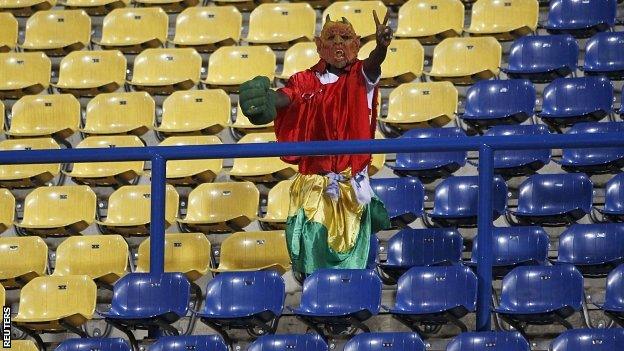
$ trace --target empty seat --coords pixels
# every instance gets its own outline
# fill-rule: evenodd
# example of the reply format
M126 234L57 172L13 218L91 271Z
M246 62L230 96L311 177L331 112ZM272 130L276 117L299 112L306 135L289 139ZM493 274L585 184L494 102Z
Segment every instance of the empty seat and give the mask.
M252 182L228 182L226 183L204 183L192 190L188 196L188 205L185 219L177 219L181 225L192 230L206 233L239 231L250 224L257 217L259 200L259 192Z
M443 80L452 82L459 85L467 85L483 79L490 79L498 76L502 53L501 46L495 38L491 37L480 37L476 38L449 38L445 39L436 46L434 50L432 67L430 72L423 72L433 81Z
M619 173L624 164L624 148L620 147L610 147L606 148L567 148L562 150L561 167L568 172L584 172L588 174L611 173ZM572 126L565 134L598 134L595 138L600 138L600 133L619 133L624 132L624 123L618 122L612 122L594 123L579 123Z
M83 49L90 44L91 34L91 21L89 16L83 10L51 10L36 12L27 20L24 41L19 47L25 51L42 51L51 56L64 56L70 52Z
M620 53L624 51L624 32L602 32L595 35L588 40L586 45L583 66L584 75L604 75L613 80L620 80L624 79L624 59Z
M15 216L15 199L13 195L9 190L5 189L0 189L0 204L2 204L0 207L0 233L4 232L7 229L12 226Z
M324 22L328 15L334 20L338 20L344 17L352 24L354 30L357 35L361 37L362 43L375 38L374 37L376 30L375 24L372 13L374 9L379 17L383 19L387 11L386 7L381 1L369 0L367 1L340 1L334 2L323 11L322 17Z
M530 346L528 342L520 333L512 332L496 331L498 332L471 332L463 333L453 339L447 346L446 351L481 351L485 350L492 351L530 351Z
M460 0L429 0L423 1L417 0L407 1L407 2L400 7L398 14L398 24L395 36L399 38L405 37L418 39L423 44L436 44L445 38L461 36L464 25L464 6Z
M190 281L195 281L208 273L211 262L212 251L210 243L204 234L200 233L167 233L165 236L164 266L165 272L181 272L185 274ZM139 244L136 272L149 272L150 268L150 238L148 238Z
M400 351L404 350L419 351L425 351L426 349L425 345L417 333L395 332L382 333L366 333L357 335L348 341L344 348L344 351Z
M190 47L194 48L199 52L211 52L221 46L230 46L239 43L242 26L242 14L233 6L210 6L208 7L191 7L184 10L177 16L176 21L175 35L171 42L177 47Z
M0 34L0 52L7 52L15 49L17 44L18 36L18 23L11 13L0 13L0 26L4 29Z
M267 46L263 45L257 46L240 46L220 47L210 56L208 66L208 74L206 79L202 82L212 88L220 88L234 92L238 90L238 86L246 81L258 76L265 76L273 80L276 68L276 57L272 50Z
M222 242L220 250L220 260L218 269L211 269L215 272L239 271L276 270L281 275L290 270L291 265L288 250L286 246L286 237L284 231L263 231L259 232L239 232L231 234Z
M327 343L317 334L278 334L276 335L266 335L262 336L249 345L248 351L284 351L288 350L303 351L329 351Z
M313 8L307 3L264 3L255 8L251 13L249 20L249 31L245 40L251 44L265 44L277 49L286 49L296 42L305 41L313 41L316 23L316 14Z
M5 99L17 99L25 95L31 95L38 94L49 87L51 71L51 61L44 53L38 52L29 53L25 52L16 53L12 52L10 53L0 53L0 98Z
M206 351L228 351L228 347L218 335L189 335L187 336L169 336L159 337L149 348L150 351L183 351L187 350Z
M150 7L148 8L119 8L108 13L104 19L102 26L102 35L100 41L93 42L105 49L116 49L121 51L125 54L133 54L138 53L148 48L154 48L163 46L167 42L168 28L168 16L160 7Z
M140 136L144 134L153 128L155 117L155 101L145 92L126 92L122 93L113 93L101 94L90 100L87 106L85 120L85 126L80 130L87 135L110 134L130 134Z
M166 176L168 184L179 185L195 185L203 183L209 183L215 180L222 168L223 159L206 159L204 160L171 160L167 162L166 169ZM201 136L176 136L170 137L161 142L158 146L173 146L196 145L222 145L221 140L216 136Z
M606 183L605 190L604 208L598 208L598 211L607 219L614 222L624 222L624 173L619 173L612 178Z
M128 342L121 338L75 338L71 339L67 339L60 343L54 351L87 351L96 350L119 351L131 351L131 347Z
M233 5L239 10L244 12L248 12L254 9L259 3L264 2L276 2L276 0L254 1L256 0L215 0L213 4L220 6L229 5ZM328 1L324 0L322 1ZM315 0L310 0L313 1Z
M230 97L222 90L216 89L204 90L180 91L175 92L166 98L162 106L162 116L160 125L154 129L163 135L215 134L219 133L228 122L230 118L231 104Z
M406 227L421 216L424 210L424 189L422 184L417 178L389 178L381 179L377 178L371 180L370 184L374 192L384 204L393 227Z
M134 3L140 7L156 7L161 8L168 13L178 13L189 7L196 7L201 2L198 0L135 0Z
M624 326L624 264L621 264L615 269L611 271L607 277L607 281L605 293L605 300L604 304L598 306L604 311L604 313L617 323L620 327Z
M537 83L542 83L549 82L556 78L565 77L576 72L579 50L576 40L571 35L532 35L520 38L514 41L511 47L508 62L508 67L502 70L511 78L525 78Z
M57 139L66 139L79 129L81 113L80 103L75 97L69 94L62 94L60 95L28 95L21 98L13 105L12 110L11 126L9 130L5 132L8 136L15 137L46 137L51 136Z
M579 38L586 38L600 31L607 31L616 24L616 20L617 4L616 0L554 0L550 2L547 21L544 26L550 33L569 33Z
M43 185L52 180L61 172L61 164L29 164L27 165L4 165L0 166L0 186L11 188L33 187ZM15 151L20 150L47 150L60 149L60 146L51 138L27 138L23 139L9 139L0 141L0 150L7 151L11 150Z
M144 165L145 161L122 161L118 162L100 162L74 163L71 171L62 171L67 175L76 183L92 186L116 186L132 184L139 176L143 174ZM144 147L143 143L137 136L93 136L84 139L75 147L79 149L88 148L112 148L135 147Z
M118 279L126 274L128 262L128 245L122 236L115 235L90 235L86 236L79 236L67 238L57 247L56 254L56 263L53 275L58 276L81 275L86 275L92 278L96 283L108 286L112 286Z
M200 81L201 65L201 57L193 48L164 48L162 49L148 49L142 52L135 58L132 79L129 83L135 90L146 91L151 94L170 94L178 90L188 90L195 86Z
M63 5L65 9L81 9L85 11L88 15L93 16L103 16L107 14L111 11L115 9L125 7L130 4L130 0L64 0Z
M392 86L396 86L402 83L411 82L420 77L423 71L424 59L424 49L417 39L394 39L388 47L386 57L381 66L380 86L385 87ZM368 57L377 44L373 41L363 45L357 56L364 61Z
M507 178L533 174L550 162L551 149L534 149L532 150L498 150L494 152L494 169L495 173ZM502 126L494 126L485 133L486 136L504 136L541 135L546 136L550 134L546 125L514 125Z
M151 219L150 215L151 209L151 190L150 185L136 185L134 186L123 186L111 194L108 200L108 207L106 219L103 221L96 221L102 232L120 234L126 236L143 236L149 234ZM165 229L175 222L178 213L179 199L179 195L173 186L167 184L165 198Z
M500 0L490 1L485 0L483 1L476 1L472 6L471 22L470 27L466 30L470 35L475 36L491 35L502 41L512 40L535 32L537 28L539 11L539 5L537 0L522 0L504 1Z
M234 159L234 163L230 173L230 177L236 180L246 180L256 182L274 182L291 178L297 171L297 167L286 163L277 157L265 157L263 158L238 158ZM252 143L267 143L276 142L275 134L271 133L253 133L245 136L239 140L239 144Z
M48 248L45 242L41 238L32 236L28 237L6 237L0 238L0 283L7 289L12 289L21 287L33 279L37 277L45 275L48 261Z
M316 44L313 42L299 42L289 47L284 54L284 61L282 73L276 75L278 79L286 80L296 73L310 68L319 62L320 58L318 54Z
M48 10L56 5L56 0L21 0L17 1L13 0L2 0L0 3L0 10L10 12L18 17L27 17L38 11Z
M551 343L550 350L555 351L616 351L624 342L624 329L580 329L568 330L561 334Z
M114 50L108 51L80 51L70 53L62 59L59 72L59 81L52 85L63 93L70 93L76 96L94 96L101 93L110 93L124 87L126 79L126 60L124 56L120 51Z
M586 174L576 173L574 174L540 174L532 175L519 186L518 193L518 206L516 211L508 210L508 214L513 215L521 225L535 224L545 226L558 226L570 224L580 219L591 212L593 184ZM515 225L512 217L508 215L508 220Z
M286 222L289 214L290 196L290 188L292 184L293 180L284 180L275 185L268 193L266 216L258 219L262 226L268 229L286 229Z
M36 344L31 340L16 340L12 339L11 342L11 347L6 350L17 351L39 351L39 350Z
M249 119L243 112L240 106L240 103L237 103L236 116L235 121L229 124L229 125L235 139L239 139L246 134L253 133L274 132L274 122L272 121L268 123L259 125L253 124Z
M62 236L77 235L95 221L96 215L96 196L90 187L82 185L74 186L62 186L40 187L36 188L27 195L24 204L24 214L21 222L16 222L15 226L19 233L31 235L48 236Z

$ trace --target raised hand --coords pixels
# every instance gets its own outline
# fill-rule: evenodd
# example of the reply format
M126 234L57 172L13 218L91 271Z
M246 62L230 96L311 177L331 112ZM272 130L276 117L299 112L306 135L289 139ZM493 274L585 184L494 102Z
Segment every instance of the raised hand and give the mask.
M270 89L270 82L269 78L263 76L259 76L242 84L239 90L239 102L244 115L248 117L251 123L255 125L262 125L270 122L274 120L277 114L275 104L276 96L276 92Z
M388 47L393 37L393 31L391 27L387 25L389 17L389 11L386 12L383 22L381 23L375 10L373 10L373 15L376 27L376 40L377 44L384 47Z

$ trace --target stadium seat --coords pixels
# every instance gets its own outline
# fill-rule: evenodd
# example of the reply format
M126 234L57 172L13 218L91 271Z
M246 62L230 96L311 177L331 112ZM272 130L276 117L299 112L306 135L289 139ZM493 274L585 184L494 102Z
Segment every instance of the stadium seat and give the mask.
M88 235L67 238L57 247L56 254L56 263L53 275L57 276L86 275L93 279L96 283L111 287L118 279L126 274L128 263L128 245L122 236L116 235Z
M624 329L575 329L566 331L558 336L551 344L550 350L555 351L616 351L624 342Z
M603 75L612 80L624 80L624 59L620 53L624 51L624 32L602 32L594 35L587 41L582 69L585 75Z
M607 277L607 280L605 294L605 300L604 304L598 305L604 312L609 317L617 323L620 327L624 327L624 272L624 263L611 271Z
M469 332L461 334L452 340L447 346L446 351L482 351L486 350L491 351L531 351L530 346L526 339L524 339L518 332Z
M374 192L384 204L387 211L393 227L404 228L417 219L423 214L424 208L424 188L421 182L415 178L378 178L370 180L370 184Z
M469 88L466 94L464 114L460 115L461 119L474 129L481 132L485 129L497 124L520 124L531 118L534 114L536 99L536 90L529 80L510 79L508 80L489 80L479 81Z
M220 88L230 92L237 92L240 84L257 76L266 76L272 81L274 77L276 68L276 56L268 46L262 45L256 46L238 46L220 47L210 56L208 66L208 74L206 79L202 82L212 88Z
M230 118L231 104L229 96L223 90L217 89L205 90L177 91L166 98L162 106L162 116L160 125L154 129L163 136L176 135L203 134L216 134L220 132L228 122Z
M274 334L284 306L285 296L285 282L276 271L256 271L254 272L225 272L217 275L206 285L206 296L202 310L197 314L203 322L221 335L226 343L231 346L232 341L226 330L237 329L245 329L257 335L259 328L262 334Z
M451 323L460 328L462 332L467 332L467 326L459 319L476 310L477 298L477 276L466 266L433 266L431 267L413 267L399 278L395 306L389 309L392 316L421 336L425 335L419 325L443 325Z
M153 128L155 117L155 101L145 92L125 92L123 93L108 93L98 95L89 101L86 111L86 118L85 126L81 130L84 134L92 135L129 134L139 136L143 135Z
M51 61L44 53L38 52L11 52L9 53L0 53L0 98L5 99L17 99L25 95L31 95L38 94L49 87L51 71Z
M64 0L63 5L65 9L81 9L85 11L89 16L103 16L115 9L120 8L126 7L130 4L130 0Z
M39 351L39 350L36 344L31 340L18 340L12 339L11 342L11 346L10 348L6 348L5 350L16 351Z
M39 237L30 236L28 237L0 237L0 282L5 289L11 289L20 288L33 279L37 277L45 275L48 261L48 248L45 242Z
M151 220L150 216L151 192L150 185L123 186L113 192L108 199L108 209L105 221L97 221L98 226L102 232L120 234L124 236L145 236L149 234ZM165 229L175 222L178 213L179 199L179 195L173 186L167 184L166 188L165 203L166 207L165 214Z
M13 195L9 190L5 189L0 189L0 202L3 206L0 206L0 233L4 232L10 227L11 227L15 218L15 199Z
M286 246L286 239L284 231L261 231L257 232L239 232L231 234L222 242L220 250L220 260L218 269L210 269L214 272L241 271L275 270L281 275L290 270L291 265L288 250Z
M295 43L302 41L312 41L314 37L316 22L316 14L313 8L307 3L264 3L257 6L251 13L249 19L248 35L244 40L253 45L264 44L276 49L286 49Z
M0 35L0 52L8 52L15 49L17 44L18 36L18 22L12 14L8 13L0 13L0 27L4 28Z
M570 35L533 35L520 38L514 41L511 47L508 62L508 67L502 70L511 78L521 78L528 79L535 83L544 83L552 81L556 78L565 77L576 72L579 50L576 40Z
M348 341L344 348L344 351L420 351L425 351L426 349L425 345L417 333L395 332L390 332L380 333L367 333L357 335Z
M192 282L197 280L208 273L211 262L212 251L211 244L203 233L167 233L165 236L165 255L164 266L165 272L182 272ZM150 266L150 238L147 238L139 244L136 272L149 272Z
M325 341L317 334L311 334L289 334L267 335L262 336L248 346L247 351L284 351L288 350L301 351L329 351L329 348Z
M469 28L464 30L472 36L493 36L500 41L509 41L536 32L538 23L539 5L537 0L519 0L507 1L498 0L494 1L476 1L472 6L471 23Z
M554 34L563 33L569 33L579 38L586 38L591 36L597 32L607 31L615 25L616 20L617 4L616 0L551 0L547 20L544 26L549 32Z
M261 225L264 229L277 230L286 229L286 221L289 215L290 195L290 188L292 184L292 180L285 180L278 183L269 191L268 196L266 213L264 217L258 219Z
M184 10L177 16L176 21L175 35L171 42L177 47L183 48L188 47L194 48L199 52L213 52L217 47L235 45L239 42L242 28L242 14L233 6L211 6L209 7L191 7Z
M491 37L480 37L476 38L446 38L435 47L433 55L433 63L430 72L423 72L433 81L450 81L455 84L460 85L467 85L472 84L479 80L490 79L498 76L501 63L501 59L502 51L501 46L495 38Z
M568 172L584 172L588 174L613 173L619 173L624 165L624 148L620 147L611 147L607 148L567 148L562 150L561 167ZM579 123L572 126L565 134L578 134L620 133L624 132L624 123L618 122L609 122L597 123ZM596 137L601 138L598 134Z
M256 182L275 182L291 178L297 171L297 166L285 163L277 157L266 158L238 158L234 159L233 167L230 173L230 177L235 180L246 180ZM275 142L276 138L274 133L253 133L245 136L239 140L238 144L255 143L268 143Z
M402 83L406 83L414 81L422 75L424 62L424 49L417 39L394 39L389 45L386 58L381 66L381 73L379 85L382 87L392 87L397 86ZM359 57L362 61L369 57L376 45L374 40L362 46L358 54Z
M369 166L368 167L368 175L371 177L376 174L384 168L386 160L386 154L372 154L371 157L371 162ZM384 139L383 135L378 131L376 131L375 134L375 139L379 140L380 139Z
M604 208L596 208L607 220L614 222L624 222L624 173L619 173L609 180L606 184L605 189Z
M557 265L555 266L525 266L517 267L507 274L503 280L499 307L495 308L494 312L526 337L523 325L544 325L558 323L569 329L573 329L572 325L566 319L581 309L583 297L583 278L579 271L572 265Z
M252 123L244 113L240 107L240 103L237 103L236 118L234 122L229 124L232 132L235 139L239 139L243 136L250 133L255 133L274 132L274 122L272 121L268 123L260 125L256 125Z
M142 91L146 91L153 95L167 95L179 90L188 90L196 86L200 79L201 69L201 57L193 48L163 48L161 49L147 49L139 54L135 59L133 71L132 80L128 82L135 90Z
M214 181L221 170L223 161L222 159L206 159L204 160L171 160L167 162L166 171L167 182L173 185L190 186L205 183L209 183ZM159 146L207 145L222 145L221 140L216 136L176 136L170 137L161 142Z
M61 164L30 164L28 165L4 165L0 166L0 186L8 188L16 188L31 187L43 185L52 180L61 172ZM60 146L51 138L27 138L23 139L9 139L0 141L0 150L4 151L13 150L37 150L60 149Z
M150 345L149 350L152 351L184 351L188 350L203 351L228 351L228 347L218 335L189 335L187 336L166 336L158 338L154 344Z
M436 44L448 37L457 37L461 36L464 25L464 6L460 0L429 0L423 1L417 0L407 1L407 2L401 6L398 12L398 24L395 36L398 38L416 38L423 44L427 45Z
M70 93L78 97L83 96L94 96L101 93L110 93L124 87L126 80L126 60L124 56L120 51L112 50L108 51L83 51L70 53L61 60L58 83L52 85L62 93Z
M143 173L145 161L121 161L119 162L100 162L74 163L71 171L63 171L63 173L72 178L75 183L93 186L110 186L117 187L123 185L133 184ZM88 148L105 148L144 147L143 143L138 137L129 135L123 136L97 136L87 137L75 147L79 149Z
M18 17L26 17L30 16L37 11L48 10L56 5L56 0L22 0L18 1L12 0L2 0L0 3L0 11L5 12L10 12L14 15Z
M54 351L91 351L95 350L118 351L131 351L131 347L128 342L121 338L75 338L71 339L67 339L61 342Z
M373 41L376 30L372 12L375 10L379 18L383 19L386 14L387 9L383 2L374 0L368 0L364 1L338 1L331 3L323 12L322 17L323 25L328 15L333 21L340 20L343 16L351 23L356 34L361 37L362 44L372 39Z
M51 10L36 12L27 19L24 42L18 46L25 51L40 51L44 52L49 56L64 56L73 51L80 50L86 47L90 44L91 34L91 21L89 16L83 10Z
M44 237L51 236L64 236L77 235L95 221L96 215L96 194L87 186L82 185L74 186L63 186L37 187L26 196L22 221L14 224L19 234L36 235Z
M582 173L572 174L540 174L532 175L519 186L518 193L518 206L516 211L508 210L508 220L511 224L553 226L561 226L575 222L591 212L593 185L588 176ZM510 215L514 216L518 220L517 224Z
M463 239L460 233L456 229L448 228L418 229L404 228L397 233L388 240L387 249L387 260L383 263L378 263L378 267L384 273L381 276L385 283L390 283L395 284L401 275L414 266L438 266L455 265L461 263L461 254L463 247Z
M178 13L182 11L187 8L194 7L201 5L199 0L135 0L134 3L139 7L155 7L162 8L165 12L170 13Z
M81 113L80 103L75 97L69 94L63 94L59 95L29 95L21 97L13 106L12 110L11 125L9 130L4 132L11 137L47 137L51 136L56 139L66 139L79 129Z
M185 219L178 219L179 223L187 229L204 233L227 232L240 231L257 218L259 199L259 192L252 182L228 182L224 183L204 183L192 190L188 196L188 205Z
M551 153L551 149L536 149L532 150L498 150L494 152L494 172L506 178L528 175L533 174L550 162ZM524 125L494 126L485 133L486 136L509 136L514 135L518 136L527 135L549 135L548 127L544 125L539 125Z
M148 48L155 48L163 46L167 42L168 28L168 16L160 7L149 7L147 8L120 8L112 10L105 17L102 26L102 32L100 41L94 40L93 43L105 49L116 49L121 51L125 54L136 54Z
M277 79L286 80L296 73L310 68L319 62L320 58L317 52L316 44L313 42L299 42L289 47L284 54L284 61L282 73L276 75Z

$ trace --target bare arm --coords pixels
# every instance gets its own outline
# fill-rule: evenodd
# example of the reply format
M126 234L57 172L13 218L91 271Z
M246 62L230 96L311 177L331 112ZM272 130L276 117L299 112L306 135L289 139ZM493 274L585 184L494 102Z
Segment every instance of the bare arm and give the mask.
M376 46L371 52L368 58L364 60L363 66L364 72L370 81L376 81L381 74L381 66L386 57L388 47L393 37L393 31L387 24L389 16L387 11L383 23L379 21L376 11L372 11L376 26Z

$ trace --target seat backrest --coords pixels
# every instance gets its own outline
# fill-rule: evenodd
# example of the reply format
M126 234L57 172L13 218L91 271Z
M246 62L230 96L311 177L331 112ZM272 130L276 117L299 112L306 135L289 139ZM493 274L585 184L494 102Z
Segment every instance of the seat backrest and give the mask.
M423 122L431 121L440 116L445 116L449 119L453 119L457 110L458 100L458 92L451 82L424 82L422 83L408 83L402 84L390 92L387 118L383 120L390 122L394 121L417 122Z
M465 111L465 115L473 117L494 118L500 118L523 114L529 117L533 116L535 108L536 95L536 91L530 80L513 79L508 80L482 80L477 82L469 88L466 94Z
M48 88L50 82L51 70L51 61L43 52L9 52L7 53L0 53L0 90L10 90L33 86L40 85L41 89L36 92L43 90Z
M38 11L32 14L28 19L26 26L24 44L26 48L30 47L47 49L50 45L54 44L55 48L61 48L68 45L79 43L85 46L90 45L91 33L91 19L84 10L48 10L46 11Z
M224 41L230 39L236 44L240 39L242 24L242 14L233 6L213 6L203 7L191 7L187 8L178 15L176 19L176 24L174 42L181 45L188 45L203 44L205 40L210 43Z
M417 333L409 332L390 332L380 333L363 333L357 335L348 341L344 348L344 351L401 351L405 350L416 351L425 351L426 349L425 345Z
M68 186L60 186L40 187L36 188L27 195L24 204L24 213L21 225L54 227L58 226L60 227L83 221L88 224L94 223L96 215L96 205L97 199L95 194L89 186L81 185L72 185Z
M525 340L523 336L517 332L511 332L497 331L495 332L465 332L454 338L447 346L446 351L481 351L485 350L492 351L530 351L530 346L527 340Z
M268 46L262 45L256 46L225 46L218 49L210 56L208 66L208 75L206 81L208 84L221 85L238 85L259 75L268 77L271 81L274 77L276 68L276 58L274 53Z
M509 136L514 135L518 136L525 135L549 135L550 131L546 125L532 124L528 125L499 125L493 126L484 134L487 136ZM534 161L540 161L546 164L550 161L551 154L551 150L546 148L547 149L523 150L500 150L494 151L494 163L496 168L499 162L504 163L506 160L513 159L523 156L527 162Z
M220 336L216 335L186 335L184 336L166 336L158 338L155 343L149 347L149 351L184 351L188 350L201 351L228 351L228 348Z
M258 173L269 174L273 172L277 172L287 168L292 168L293 166L284 162L278 157L265 157L261 158L238 158L234 159L233 170L240 171L244 171L254 173ZM276 135L272 132L268 132L264 133L250 133L242 137L238 142L239 144L254 143L271 143L276 142Z
M130 7L114 9L105 16L102 26L102 36L101 41L107 45L121 45L141 43L156 39L162 43L166 43L168 32L168 15L159 7Z
M44 275L46 270L48 257L48 247L40 237L32 236L26 237L4 237L0 238L0 280L10 279L33 273L37 276Z
M249 33L246 40L255 41L280 42L286 42L302 38L309 40L313 40L316 23L316 11L308 4L303 2L301 3L263 3L257 6L251 13L249 19Z
M434 167L438 167L452 163L456 163L460 166L464 166L466 162L467 153L463 151L448 151L444 152L429 152L401 153L397 154L396 161L396 166L407 167L413 165L418 166L418 164L423 162L432 163ZM410 130L403 134L401 138L414 138L421 139L442 137L457 138L463 138L467 137L464 131L460 128L423 128Z
M418 266L448 265L457 264L461 261L461 253L463 246L463 239L460 233L456 229L448 228L438 228L420 229L404 228L397 233L388 241L387 250L387 260L386 264L405 267Z
M134 64L132 81L139 84L144 83L148 83L162 85L173 84L189 80L196 84L199 82L201 73L202 59L195 49L189 48L157 48L153 49L147 49L140 53L135 59Z
M64 340L54 351L91 351L95 350L118 351L131 351L131 348L128 342L121 338L75 338Z
M56 95L28 95L21 98L13 105L12 112L12 120L10 133L40 136L53 134L63 132L62 135L74 133L79 127L80 123L81 110L79 101L72 94L60 94Z
M424 188L421 182L416 178L407 177L403 178L381 178L371 179L371 186L376 195L382 200L390 217L391 218L408 213L419 217L423 212L424 208Z
M620 264L620 265L611 271L607 277L607 281L605 293L605 302L602 308L606 310L613 309L620 311L624 305L624 264Z
M565 331L552 341L550 348L551 351L617 351L624 343L624 329L619 328L607 329L600 328L594 329L574 329Z
M155 113L155 103L148 93L144 92L126 92L122 93L112 93L100 94L89 101L86 111L86 120L85 131L90 134L105 134L118 133L123 134L138 128L150 129L154 125Z
M400 7L398 14L398 25L396 33L397 37L423 37L434 36L437 34L453 31L456 35L460 35L463 31L465 15L463 2L457 0L409 0Z
M15 198L11 192L7 189L0 189L0 233L12 226L13 222L15 218Z
M121 87L125 84L127 62L125 57L120 51L114 50L101 50L99 51L74 51L66 55L61 61L59 73L59 85L65 87L74 87L88 84L96 86L114 83Z
M498 74L501 63L502 50L501 46L495 38L491 37L463 37L461 38L449 38L445 39L434 48L433 59L432 72L439 72L442 74L456 73L460 72L463 74L475 74L484 71L491 71L494 75Z
M576 70L579 52L578 44L572 35L562 34L560 35L532 35L519 38L514 41L511 47L508 62L510 68L517 69L530 69L533 71L549 71L564 68L568 68L572 73Z
M286 243L285 233L282 231L261 231L257 232L239 232L231 234L222 242L221 247L219 270L232 271L274 269L283 274L290 268L290 259Z
M518 227L495 227L492 232L493 238L493 266L512 266L522 264L528 264L541 265L547 263L549 244L549 237L542 227L532 226L522 226ZM478 262L477 252L478 242L475 237L473 244L472 256L471 260L474 264Z
M113 192L109 198L106 222L116 223L141 224L150 223L151 203L151 189L150 185L136 185L134 186L123 186ZM178 213L179 199L179 195L173 186L167 184L166 188L165 211L165 220L168 225L173 224Z
M86 175L91 176L95 174L102 177L109 176L129 171L133 171L137 174L142 174L144 167L144 161L122 161L118 162L106 162L84 163L75 163L73 167L72 174L77 176ZM137 136L131 135L106 135L104 136L94 136L88 137L79 142L76 148L80 149L89 148L112 148L135 147L144 147L143 143ZM123 117L126 115L118 115L118 117Z
M89 235L87 236L75 236L65 239L58 247L56 251L56 263L54 271L54 275L66 276L71 275L87 275L93 279L97 279L110 274L121 276L125 274L127 270L128 260L128 245L122 236L116 235Z
M414 79L422 74L424 63L424 48L417 39L393 39L388 47L386 57L381 66L381 78L391 78L398 77L405 74L412 74ZM358 59L366 60L377 44L373 41L363 44L358 53Z
M619 173L609 180L606 185L605 202L604 208L608 211L613 212L619 212L624 213L624 173Z
M545 210L549 212L566 212L577 209L582 210L586 213L591 212L593 186L591 181L588 176L582 173L577 173L573 174L537 174L531 176L519 186L518 211L528 213Z
M580 26L588 26L600 24L605 24L609 26L615 25L617 8L617 0L551 0L549 7L547 22L550 25L566 28L568 27L577 28Z
M624 158L624 147L609 147L605 148L566 148L562 150L562 159L565 165L567 162L574 163L578 160L582 162L587 162L583 160L602 160L609 159L614 160ZM616 133L620 133L624 132L624 123L618 122L605 122L601 123L597 122L587 122L583 123L577 123L571 126L566 132L566 134L583 134Z
M435 191L434 206L433 213L448 216L476 216L478 209L478 176L454 176L444 180L436 187ZM507 186L503 179L499 177L493 178L492 199L493 212L499 216L505 212L507 204Z
M173 177L181 177L195 174L196 170L209 170L213 172L215 176L222 170L223 159L206 159L204 160L171 160L167 162L166 169L166 175L168 178ZM221 145L222 143L218 136L212 135L192 135L188 136L172 136L162 141L158 146L173 146L196 145Z
M558 258L558 262L580 265L584 265L603 264L613 262L618 262L624 260L624 224L616 223L603 223L599 224L574 224L567 228L559 237Z
M514 0L510 1L476 1L472 7L470 30L492 32L506 32L526 27L528 30L535 31L538 23L539 5L537 0Z
M601 32L596 34L588 40L585 48L584 65L585 70L596 71L600 71L621 70L624 65L624 58L620 53L624 51L624 32Z
M612 112L613 96L614 96L612 83L605 77L585 76L587 77L569 78L558 78L544 88L542 107L542 113L555 115L560 114L569 115L573 113L580 115L593 112L602 111L606 114Z
M300 351L329 351L328 345L326 343L318 334L280 334L276 335L266 335L262 336L252 343L246 351L285 351L289 350Z
M270 219L280 219L285 221L289 214L290 188L293 182L292 180L285 180L280 182L276 185L269 191L267 203L267 212L265 218Z
M283 70L280 77L286 79L296 73L312 67L319 62L320 58L317 52L316 45L314 42L300 42L291 46L286 50L284 58Z
M0 52L6 52L15 48L18 38L18 23L14 16L11 13L5 12L0 14L0 26L4 29L0 34Z
M197 128L206 128L206 120L213 121L210 123L227 125L230 118L230 114L231 102L228 94L219 89L209 89L206 90L176 91L165 99L162 106L162 119L160 127L164 129L180 130L185 131L192 131Z
M11 342L11 346L12 347L7 350L18 351L37 351L39 350L34 341L30 340L12 340Z
M328 14L333 21L337 21L344 17L351 23L354 29L355 33L365 40L376 33L375 24L372 13L375 10L379 18L383 19L386 14L387 10L386 6L380 1L369 0L365 1L340 1L334 2L325 9L322 16L323 24L324 24Z
M190 193L188 199L188 205L186 217L187 220L205 220L213 218L218 218L224 220L232 219L242 216L252 219L257 217L259 200L259 192L252 182L227 182L225 183L207 183L201 184Z

